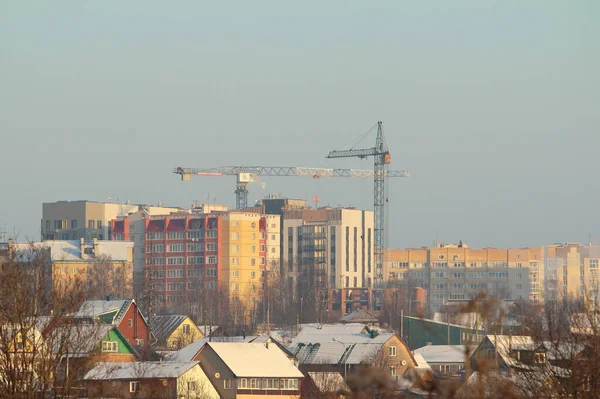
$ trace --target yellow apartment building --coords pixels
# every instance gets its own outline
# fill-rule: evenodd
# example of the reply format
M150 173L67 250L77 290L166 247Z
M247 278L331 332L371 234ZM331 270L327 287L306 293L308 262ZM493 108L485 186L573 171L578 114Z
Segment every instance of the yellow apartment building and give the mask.
M534 302L543 302L544 264L544 247L515 249L498 249L494 248L476 249L469 248L465 243L457 244L441 244L433 248L401 249L385 249L384 254L384 281L387 287L399 286L422 287L428 291L430 309L436 311L449 300L461 300L468 299L481 292L486 292L493 296L503 299L528 299Z
M568 243L566 244L557 244L547 246L546 254L547 280L547 299L559 299L564 298L585 299L595 304L600 296L600 273L599 269L600 259L600 245L583 245L575 243Z
M9 243L10 250L19 253L24 253L34 250L42 251L50 269L51 281L46 282L54 290L65 290L77 282L85 285L87 299L104 299L108 296L115 298L131 298L133 294L133 242L88 240L80 240L68 240L46 241L39 243Z

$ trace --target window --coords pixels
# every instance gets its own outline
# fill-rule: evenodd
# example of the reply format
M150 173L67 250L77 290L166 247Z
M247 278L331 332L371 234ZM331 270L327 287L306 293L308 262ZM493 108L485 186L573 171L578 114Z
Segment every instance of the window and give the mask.
M239 227L240 223L239 225L239 221L232 221L232 226L235 227Z
M148 252L153 253L163 253L164 251L164 244L153 244L148 246Z
M238 279L239 277L239 271L235 270L237 271L233 271L232 274L232 279Z
M217 249L217 244L215 243L207 243L207 251L216 251Z
M256 233L252 232L254 233L251 233L251 240L255 240L256 238Z
M251 272L251 279L255 279L256 277L256 272L252 271L254 272Z
M139 346L143 346L144 344L144 339L136 339L136 345Z
M170 265L183 265L184 263L185 258L183 257L168 257L167 260L167 264Z
M280 389L285 390L298 390L298 380L296 379L281 379L280 382Z
M246 389L248 387L247 380L246 378L241 378L240 380L239 378L238 386L239 388Z
M215 230L210 230L206 232L206 238L217 238L217 231Z
M46 228L48 231L51 227L49 226L51 226L51 222L50 220L46 220L45 223Z
M216 268L208 268L206 271L207 277L215 277L217 276L217 272Z
M239 233L237 232L232 232L231 237L232 240L238 240L239 238Z
M73 219L72 221L71 219L71 229L77 229L77 220ZM47 223L47 227L49 227L49 223Z
M271 239L272 241L276 241L276 235L272 234L274 235L271 235Z
M260 389L261 387L261 380L259 379L254 378L250 379L250 388L253 389Z
M69 234L66 233L62 234L62 240L68 240L68 235Z
M147 235L147 239L150 240L161 240L165 238L164 232L149 232Z
M198 230L194 231L189 231L187 234L187 238L190 239L199 239L203 237L203 232Z
M251 260L251 266L256 266L256 260L257 259L253 258Z
M354 286L356 289L357 285L357 277L354 277L353 280Z
M171 244L167 246L167 252L184 252L184 244Z
M535 363L540 364L546 363L546 353L541 352L539 353L535 353Z
M232 252L235 253L239 252L239 246L237 244L233 244L231 247Z
M140 382L138 381L130 381L130 388L129 386L130 393L135 393L140 392Z
M397 375L396 372L396 368L395 366L391 366L390 365L389 370L391 376L395 376Z
M99 220L97 222L97 229L102 229L102 222L103 221Z
M207 264L215 264L217 263L216 258L217 260L216 256L208 256L207 260Z
M265 232L261 232L260 235L260 239L265 240L263 239L267 239L266 238Z
M396 346L390 346L389 349L389 356L396 356L396 352L397 348Z
M251 246L251 251L252 253L256 253L256 246L254 245Z
M450 365L446 364L440 364L439 367L440 373L445 374L451 373L450 372Z
M193 257L188 257L187 260L188 265L200 265L204 263L204 257L202 256L191 256Z
M104 352L118 352L118 342L112 341L103 341L102 343L102 347L101 351Z
M239 265L239 258L234 257L233 259L232 257L232 265Z
M182 231L177 231L175 232L168 232L167 234L167 238L171 240L180 239L184 239L184 232Z
M153 279L159 279L164 278L164 270L151 270L150 273L150 278Z
M233 283L232 286L232 291L239 291L239 284L235 283Z
M190 325L188 324L184 324L182 328L183 329L183 333L186 334L190 334Z
M349 276L346 276L345 279L345 288L348 288L349 286Z
M266 246L263 244L261 244L260 247L260 251L262 252L266 252Z
M271 253L275 253L276 251L275 247L271 247Z
M590 259L589 262L589 268L592 269L598 269L599 261L598 259Z
M93 220L88 220L88 228L90 229L94 229L95 223L95 221Z
M171 269L167 271L167 277L170 278L181 278L185 277L184 269Z
M192 244L187 244L187 248L188 252L203 252L204 248L203 244L199 243L190 243Z
M128 319L128 325L129 327L133 327L133 319Z
M260 265L265 265L266 263L265 259L266 258L262 257L260 259Z

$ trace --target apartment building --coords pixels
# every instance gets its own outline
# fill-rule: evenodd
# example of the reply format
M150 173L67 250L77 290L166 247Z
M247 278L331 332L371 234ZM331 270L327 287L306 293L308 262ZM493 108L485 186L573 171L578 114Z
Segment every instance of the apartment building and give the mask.
M207 205L166 215L154 214L146 209L112 221L112 238L116 240L129 239L135 243L134 268L135 291L138 298L151 295L156 311L173 311L195 314L201 311L199 306L207 306L211 309L216 309L219 302L224 298L243 302L251 308L263 296L266 271L268 266L277 268L279 263L279 218L275 215L264 215L257 209L246 211L228 211L224 205Z
M592 303L597 304L600 297L600 245L583 245L574 243L550 245L546 247L546 299L574 298L588 300Z
M76 284L84 284L87 299L123 298L130 297L133 292L133 243L95 240L87 241L83 239L77 240L59 240L31 243L16 243L11 240L4 246L20 260L27 262L41 260L48 271L45 276L50 277L46 282L48 288L55 290L64 290ZM32 254L35 250L37 255Z
M78 201L61 201L43 204L43 215L41 223L41 240L78 240L82 238L89 240L95 238L101 240L108 240L111 236L111 220L136 212L142 208L148 209L152 212L165 214L178 211L178 208L158 207L135 204L123 204L82 200Z
M544 262L544 248L500 249L491 248L479 249L472 249L463 243L453 245L441 244L433 248L405 249L385 249L384 254L384 283L390 287L399 286L422 287L428 291L429 310L436 311L449 300L461 300L468 299L481 292L486 292L495 297L502 299L528 299L534 302L543 302Z
M290 291L296 298L311 294L312 291L348 288L372 288L374 268L374 253L373 212L348 208L323 208L314 209L285 210L283 217L283 236L282 271Z

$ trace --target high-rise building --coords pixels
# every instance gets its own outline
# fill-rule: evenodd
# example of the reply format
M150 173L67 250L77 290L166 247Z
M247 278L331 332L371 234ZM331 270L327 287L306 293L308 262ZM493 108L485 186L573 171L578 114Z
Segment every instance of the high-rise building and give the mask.
M550 245L546 247L546 299L559 299L564 298L583 299L597 305L600 295L600 245L583 245L575 243L566 243L568 244Z
M500 249L491 248L479 249L471 249L465 244L461 243L457 245L439 245L433 248L405 249L385 249L384 254L384 282L389 287L421 287L427 290L429 310L438 311L447 301L469 299L482 292L501 299L528 299L534 302L543 302L544 260L544 248Z
M373 288L374 268L374 253L373 212L348 208L324 208L316 209L284 210L283 218L283 232L282 273L289 290L296 299L310 297L318 291L347 288Z
M130 239L135 243L134 274L136 296L142 301L144 297L153 299L154 312L175 311L196 315L217 311L224 302L242 304L245 311L255 311L264 293L265 275L269 267L279 270L279 217L275 215L263 215L260 208L228 211L225 206L211 205L167 215L153 215L144 209L112 222L113 239Z
M110 222L114 219L125 216L142 208L148 209L152 212L158 212L166 214L180 210L179 208L170 208L159 206L148 206L136 204L123 204L82 200L78 201L61 201L43 204L43 215L41 223L41 240L78 240L82 238L89 240L95 238L101 240L108 240L111 236Z

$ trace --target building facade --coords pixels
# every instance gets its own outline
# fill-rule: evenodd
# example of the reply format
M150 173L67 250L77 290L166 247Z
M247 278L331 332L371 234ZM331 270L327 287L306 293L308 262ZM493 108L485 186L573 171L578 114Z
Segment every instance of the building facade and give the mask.
M374 266L374 241L373 212L353 209L337 208L286 210L283 217L282 273L290 291L295 298L309 296L316 291L325 291L333 289L366 288L373 288Z
M429 310L436 312L448 301L469 299L482 292L486 292L491 296L502 299L528 299L534 302L543 302L544 266L544 247L515 249L498 249L492 248L472 249L462 243L457 245L439 245L433 248L407 249L385 249L384 254L384 281L387 287L421 287L427 290Z
M135 204L122 204L82 200L80 201L61 201L43 204L43 215L41 223L41 240L77 240L81 238L88 240L95 238L101 240L108 240L111 236L111 230L110 221L120 216L125 216L142 208L150 209L164 214L180 210L176 208L168 208L160 206L155 207Z
M583 299L597 305L600 294L600 245L585 245L569 243L568 244L550 245L546 247L546 299L559 299L564 298Z
M86 241L82 238L78 240L59 240L34 243L15 243L11 241L7 244L8 250L23 254L23 258L30 257L31 251L39 251L49 270L47 275L51 278L46 282L49 289L64 291L76 284L85 288L86 298L91 299L105 299L106 297L121 298L131 297L133 293L133 243L94 240Z

